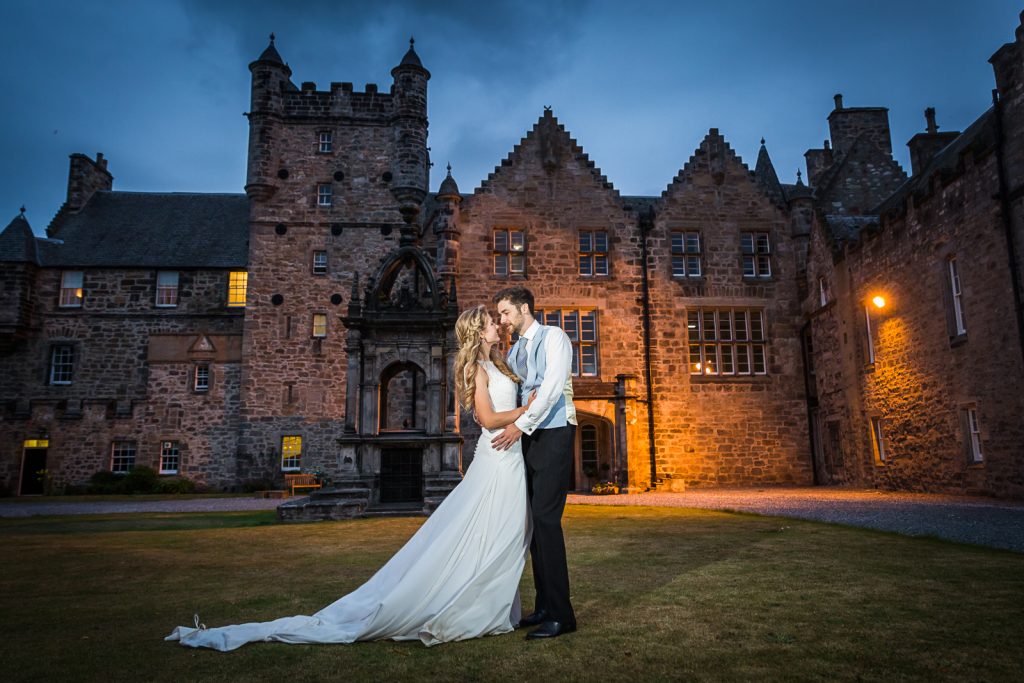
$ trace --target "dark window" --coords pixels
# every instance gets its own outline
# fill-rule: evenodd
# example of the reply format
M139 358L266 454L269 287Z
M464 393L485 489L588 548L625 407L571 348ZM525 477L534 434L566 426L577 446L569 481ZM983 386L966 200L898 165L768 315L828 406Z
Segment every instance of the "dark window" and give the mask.
M608 233L604 231L579 231L579 274L583 276L607 276L609 272L608 242Z
M771 276L770 247L769 233L765 232L742 232L741 237L741 248L743 271L743 277L767 278Z
M671 236L671 252L672 274L673 278L700 277L702 273L701 266L701 247L700 234L696 232L673 232Z
M53 346L51 351L50 374L50 384L59 385L66 385L72 383L74 352L72 345L61 344Z

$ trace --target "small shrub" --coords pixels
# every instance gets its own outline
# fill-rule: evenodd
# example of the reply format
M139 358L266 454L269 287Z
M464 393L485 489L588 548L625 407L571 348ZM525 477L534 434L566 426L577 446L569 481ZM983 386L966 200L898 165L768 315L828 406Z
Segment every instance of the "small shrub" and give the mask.
M244 493L253 493L259 491L270 490L274 490L278 488L277 484L273 480L266 478L260 479L250 479L243 482L241 488Z
M193 481L185 477L170 477L168 478L162 478L157 481L153 490L154 493L163 494L186 494L195 492L196 486Z
M107 470L101 470L92 475L85 491L90 494L99 494L103 495L116 494L124 493L123 479L123 475L119 475Z
M141 493L152 493L159 482L159 476L155 470L150 467L139 466L134 468L123 477L123 481L124 493L132 494Z
M613 482L607 481L596 483L592 488L592 492L595 494L604 495L609 495L618 494L620 490L618 485Z

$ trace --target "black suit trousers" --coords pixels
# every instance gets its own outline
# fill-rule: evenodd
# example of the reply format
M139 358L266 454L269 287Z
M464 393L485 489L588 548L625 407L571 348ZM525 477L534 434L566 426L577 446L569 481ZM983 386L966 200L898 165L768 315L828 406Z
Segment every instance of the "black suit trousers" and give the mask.
M533 526L533 533L530 546L536 592L535 610L546 610L550 619L575 627L575 616L570 601L570 591L565 546L561 523L567 493L571 486L572 464L574 449L575 424L562 427L535 430L532 435L524 435L523 444L528 490Z

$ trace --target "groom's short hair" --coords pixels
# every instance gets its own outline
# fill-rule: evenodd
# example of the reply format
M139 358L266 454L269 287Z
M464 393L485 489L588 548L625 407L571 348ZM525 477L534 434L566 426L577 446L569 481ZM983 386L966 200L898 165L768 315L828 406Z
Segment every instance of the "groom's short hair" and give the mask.
M523 304L528 304L530 315L534 315L534 296L530 290L522 286L513 286L502 289L493 296L493 303L496 305L504 300L508 300L517 310Z

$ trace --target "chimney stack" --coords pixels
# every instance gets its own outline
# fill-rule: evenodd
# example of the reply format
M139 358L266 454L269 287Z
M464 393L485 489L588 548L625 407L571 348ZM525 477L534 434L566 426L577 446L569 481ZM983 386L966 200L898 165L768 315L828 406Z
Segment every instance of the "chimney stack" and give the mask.
M934 107L928 107L924 112L926 120L926 131L915 135L907 144L910 151L912 175L916 176L925 169L938 152L959 136L959 132L952 131L940 133L936 121L936 113Z

